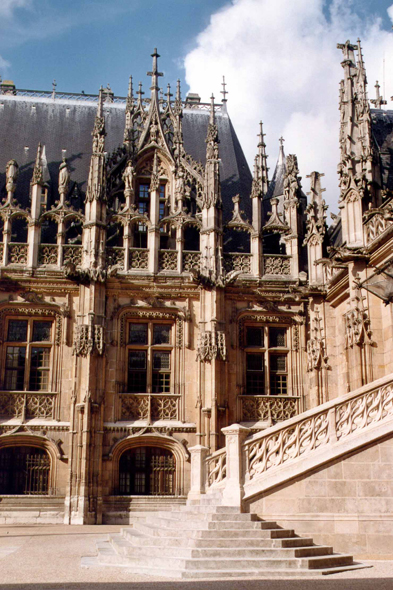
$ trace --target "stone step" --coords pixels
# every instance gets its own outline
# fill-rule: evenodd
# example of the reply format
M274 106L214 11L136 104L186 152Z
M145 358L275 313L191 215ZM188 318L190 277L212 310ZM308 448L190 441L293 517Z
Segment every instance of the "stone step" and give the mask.
M279 547L261 548L252 547L250 548L239 546L240 547L224 548L218 547L212 548L174 547L172 545L160 546L155 546L146 540L144 544L136 545L128 542L124 543L125 538L120 535L110 535L110 543L118 552L131 557L140 557L146 559L165 556L170 558L175 554L177 558L200 559L225 559L274 558L293 558L332 555L334 548L323 546L314 546L299 548L283 548Z
M133 573L143 574L151 576L160 576L175 579L200 579L223 578L264 578L281 577L284 575L290 577L301 577L310 575L310 569L302 567L282 569L276 567L272 568L254 569L254 567L249 567L249 569L238 569L234 567L222 568L218 566L217 569L173 569L173 563L168 567L168 560L165 560L165 567L150 563L145 563L139 560L131 560L123 556L118 554L108 542L97 543L98 554L97 558L92 557L82 558L82 566L87 567L94 565L114 565L126 568L132 568ZM330 566L319 569L313 569L312 575L323 575L359 569L365 567L361 564L356 564L336 565L332 566L330 561Z
M209 548L221 548L253 547L257 549L262 548L287 548L308 547L313 546L313 538L292 537L280 539L268 537L241 537L229 538L225 537L207 538L189 538L186 536L149 536L134 528L131 529L122 529L121 534L125 538L131 543L136 546L147 544L158 547L165 547L169 545L174 548L176 547Z
M196 513L185 511L172 510L170 513L166 512L157 512L151 517L164 518L169 518L177 521L198 522L209 520L210 521L260 521L259 517L255 513L223 512L202 512Z
M264 527L243 529L239 527L229 528L211 528L203 527L196 528L176 527L167 527L156 525L154 526L150 523L138 521L133 524L135 529L149 536L170 537L182 537L187 536L190 538L221 538L225 535L225 538L237 538L245 536L245 530L247 538L271 538L290 537L294 536L294 531L287 529L269 529ZM250 523L253 524L262 524L260 523Z
M153 527L178 528L180 522L183 530L206 529L239 529L246 530L250 529L279 528L276 522L260 521L255 514L222 515L215 514L210 516L215 520L210 519L208 514L200 517L195 516L191 518L186 518L180 519L171 517L173 513L170 513L171 516L166 516L166 513L157 513L153 515L147 515L145 523ZM244 516L248 518L226 518L233 516L241 517ZM223 515L224 519L219 518Z
M119 541L119 545L116 549L116 553L124 559L123 563L128 563L130 567L138 567L142 562L144 566L174 570L219 570L233 569L241 571L272 569L284 570L301 569L318 569L349 565L353 563L352 556L346 555L332 555L304 558L298 559L294 557L260 557L220 557L214 558L203 557L199 558L195 557L172 556L166 555L145 555L138 556L131 552L130 554L126 553L126 546L127 542L124 539Z
M226 513L239 514L239 507L227 506L219 504L200 505L199 503L194 505L190 505L188 504L180 506L174 506L172 510L176 511L190 513L194 514L207 513Z

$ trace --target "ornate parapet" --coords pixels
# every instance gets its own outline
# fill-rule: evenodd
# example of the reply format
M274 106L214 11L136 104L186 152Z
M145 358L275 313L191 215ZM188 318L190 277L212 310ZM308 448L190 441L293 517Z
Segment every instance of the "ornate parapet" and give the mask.
M241 395L239 398L241 405L241 420L244 422L264 422L270 425L282 421L289 419L295 416L299 413L299 403L300 397L298 396L246 395Z
M147 393L132 394L120 393L121 413L121 420L144 420L149 423L161 420L171 420L178 421L180 414L179 409L180 395L170 394L145 394Z
M38 418L43 419L53 419L54 417L57 394L53 393L29 392L0 392L0 415L9 418L19 418L23 421L26 419Z

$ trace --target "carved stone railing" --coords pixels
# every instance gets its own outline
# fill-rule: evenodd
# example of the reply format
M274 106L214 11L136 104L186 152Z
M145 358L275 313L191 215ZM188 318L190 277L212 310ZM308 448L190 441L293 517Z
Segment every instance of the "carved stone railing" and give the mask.
M28 249L28 245L25 243L10 243L8 247L8 264L27 264Z
M120 269L124 269L124 247L108 247L106 250L106 257L108 266L116 266Z
M393 373L344 396L335 399L249 437L250 430L242 425L234 424L221 430L226 438L225 449L218 452L205 459L204 477L199 477L199 493L203 495L209 475L212 486L220 477L223 505L241 506L244 501L320 467L320 466L336 460L387 436L392 436L393 428ZM196 459L195 464L191 463L192 478L197 482L200 465ZM225 452L227 469L225 474L219 458ZM194 498L198 491L195 484L193 490Z
M4 417L13 418L29 419L33 418L54 419L55 405L57 394L51 393L29 392L22 392L18 393L10 392L0 392L0 416Z
M243 274L251 274L251 268L252 254L248 253L225 253L224 256L224 267L227 272L235 271L239 271Z
M39 245L39 254L38 261L39 265L47 265L58 266L58 245L44 244Z
M287 276L291 274L291 257L286 255L266 254L263 256L264 262L264 274L273 275L283 276Z
M370 244L381 235L390 227L393 225L393 221L386 218L383 214L383 212L376 212L374 215L370 216L364 225L365 241L367 246Z
M254 478L301 457L309 455L316 451L333 444L360 431L385 420L393 420L393 378L389 380L378 380L383 383L378 386L371 384L356 392L334 400L307 412L285 423L259 433L246 441L244 447L246 458L246 480L250 481Z
M121 420L144 420L149 423L160 420L179 420L179 407L180 395L174 394L148 394L144 393L138 394L128 394L124 393L120 394L121 408Z
M219 484L222 484L226 476L226 448L217 451L211 455L206 458L206 489L210 488Z
M143 270L148 269L148 249L130 248L129 253L129 268L132 270Z
M200 268L201 253L198 251L183 251L183 271L188 272L194 270L198 271Z
M241 404L241 420L245 422L265 422L271 425L294 417L299 413L299 407L300 397L288 396L244 395L239 396Z
M82 245L63 245L63 264L73 264L76 266L80 266L82 261Z
M178 254L176 250L159 250L159 271L177 271L177 264Z

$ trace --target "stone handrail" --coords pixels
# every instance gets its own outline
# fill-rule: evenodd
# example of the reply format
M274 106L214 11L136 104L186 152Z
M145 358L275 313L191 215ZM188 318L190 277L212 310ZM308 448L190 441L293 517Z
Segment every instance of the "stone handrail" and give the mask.
M393 432L393 374L390 374L346 395L342 396L251 436L248 428L236 424L222 429L226 437L226 476L221 481L224 504L241 506L243 499L250 498L337 458ZM221 450L205 460L206 478L215 477L216 469Z
M224 448L213 453L206 458L206 489L210 488L223 482L226 476L226 449Z

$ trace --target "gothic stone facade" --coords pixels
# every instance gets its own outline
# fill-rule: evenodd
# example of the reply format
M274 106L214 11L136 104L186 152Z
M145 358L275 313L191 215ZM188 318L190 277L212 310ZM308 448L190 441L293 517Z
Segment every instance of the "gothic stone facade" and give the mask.
M45 506L47 522L61 517L67 523L97 523L123 520L135 496L186 496L190 486L190 448L199 443L213 452L223 445L222 427L238 422L258 431L392 372L393 308L365 287L381 278L375 270L388 268L393 243L392 164L393 112L380 109L384 101L378 94L372 110L366 95L366 77L360 45L342 44L344 77L340 89L340 214L328 230L320 172L311 172L308 200L302 189L296 155L285 156L282 145L273 178L269 181L262 123L253 175L249 170L227 112L226 92L222 104L202 104L196 94L182 100L179 82L174 95L159 93L158 51L153 51L150 98L143 98L142 88L134 95L131 78L127 98L114 97L110 89L101 89L98 97L19 91L10 83L2 83L0 99L1 238L0 249L0 493L12 510L14 497L41 499Z

